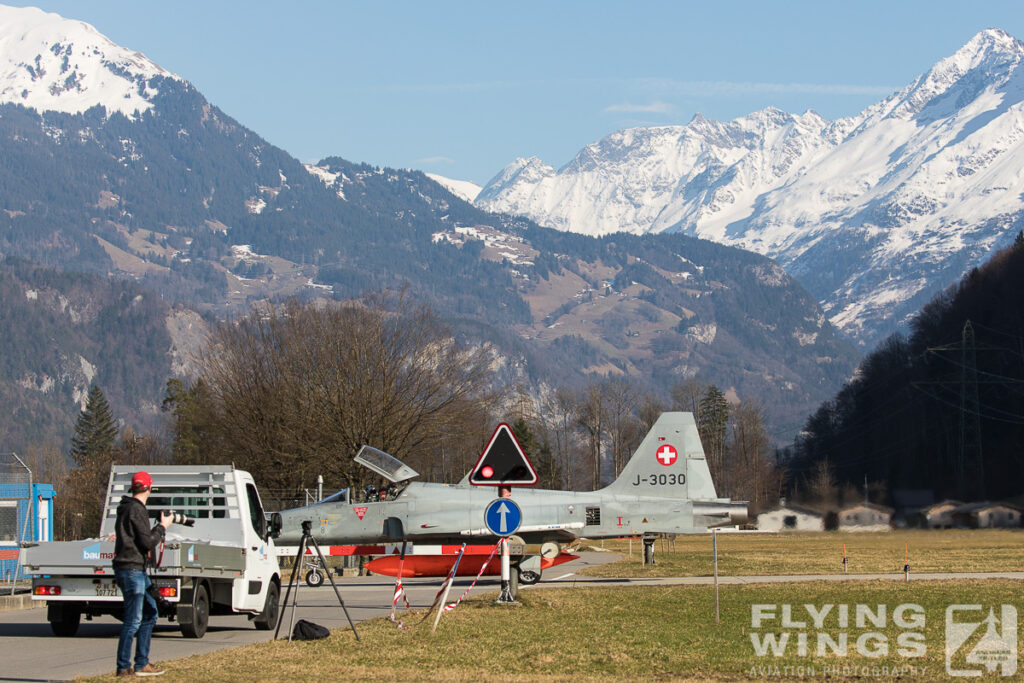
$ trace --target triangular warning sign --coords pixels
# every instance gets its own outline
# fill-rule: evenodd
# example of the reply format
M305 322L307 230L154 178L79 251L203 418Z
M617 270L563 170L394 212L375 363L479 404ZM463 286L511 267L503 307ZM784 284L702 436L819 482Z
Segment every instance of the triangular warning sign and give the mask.
M473 485L512 486L528 486L536 484L538 480L536 472L518 443L510 427L503 423L498 426L471 473L468 482Z

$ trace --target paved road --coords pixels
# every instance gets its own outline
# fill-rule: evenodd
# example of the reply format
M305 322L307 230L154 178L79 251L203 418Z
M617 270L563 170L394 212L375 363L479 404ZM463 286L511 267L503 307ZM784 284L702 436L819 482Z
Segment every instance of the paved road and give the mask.
M45 608L0 613L0 681L21 680L33 681L68 680L78 675L96 675L114 672L116 641L122 624L111 617L105 616L82 622L77 635L72 638L54 637L47 621ZM211 616L209 629L203 639L184 639L175 625L163 620L159 621L154 632L151 653L154 661L179 658L272 639L274 631L256 631L244 616ZM354 621L359 622L389 614L394 588L394 578L373 576L336 579L343 599ZM301 582L295 619L304 618L332 629L346 627L348 623L329 584L312 590ZM618 559L614 553L581 553L581 559L547 572L542 581L568 582L578 569ZM404 582L413 609L425 609L434 601L442 579L409 579ZM462 595L473 579L469 577L455 581L449 597L450 601ZM473 592L498 590L499 582L496 577L483 577ZM281 634L286 638L290 609L285 614Z
M0 652L4 653L0 667L0 681L15 680L41 681L70 679L77 675L94 675L113 672L114 652L121 623L107 616L83 623L76 638L59 638L52 635L43 609L0 613ZM210 627L203 640L184 639L175 626L162 620L154 633L152 652L155 661L184 657L271 639L274 632L255 631L244 616L212 617ZM586 552L577 561L546 573L541 583L521 589L530 591L559 586L689 585L711 584L713 577L691 577L608 579L578 576L574 573L585 567L618 559L613 553ZM394 584L388 576L338 579L341 594L354 620L358 622L389 614ZM315 590L300 584L296 619L305 618L333 629L348 625L329 584ZM813 581L904 580L901 574L874 574L718 577L722 585ZM430 605L438 590L440 579L415 579L405 583L413 608L422 609ZM911 574L911 580L933 580L999 578L1024 580L1024 572L994 572L985 573ZM487 576L473 591L496 591L497 579ZM456 582L448 599L453 600L464 592L471 579L462 579ZM284 635L291 611L285 613Z

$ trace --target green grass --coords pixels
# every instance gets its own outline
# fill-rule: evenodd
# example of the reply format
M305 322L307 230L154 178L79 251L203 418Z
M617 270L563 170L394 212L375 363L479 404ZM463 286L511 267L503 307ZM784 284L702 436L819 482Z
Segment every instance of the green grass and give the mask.
M454 612L444 615L436 635L429 632L432 619L406 632L381 618L358 626L362 640L356 643L349 629L337 630L326 640L306 643L278 641L162 663L169 671L162 681L339 680L514 680L567 681L605 679L648 680L765 678L765 669L775 678L798 678L801 669L820 678L826 667L877 667L917 667L913 680L946 680L944 654L944 618L947 605L955 603L994 605L1020 598L1021 582L1008 580L896 583L891 581L730 586L721 588L721 623L715 624L713 592L708 586L543 589L521 592L521 606L495 606L493 594L468 600ZM885 627L839 627L835 618L827 621L824 630L835 638L845 629L852 643L847 657L815 655L816 629L810 629L811 655L801 658L792 648L784 657L758 656L751 641L751 612L753 604L791 605L798 619L806 603L820 607L826 604L866 605L895 607L908 602L922 606L925 616L924 627L909 629L922 634L925 645L924 657L906 658L897 653L897 639L904 631L887 618ZM876 630L889 641L889 653L875 659L858 653L853 644L859 635ZM762 634L780 630L775 622L758 630ZM963 666L964 648L955 661Z
M961 530L927 531L908 530L885 533L851 533L837 532L815 533L751 534L718 533L719 575L843 574L843 548L845 543L851 573L897 573L903 570L905 548L912 573L945 572L1016 571L1024 570L1024 530ZM678 535L673 544L660 539L656 544L655 565L643 567L641 557L642 542L634 539L632 558L628 554L629 541L619 540L606 542L605 547L624 555L621 561L582 570L583 575L610 577L627 577L704 576L713 574L712 539L710 535Z

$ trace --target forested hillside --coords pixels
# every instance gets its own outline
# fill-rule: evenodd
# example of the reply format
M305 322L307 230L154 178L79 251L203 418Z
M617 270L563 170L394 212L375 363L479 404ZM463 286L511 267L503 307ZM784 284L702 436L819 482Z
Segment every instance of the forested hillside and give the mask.
M1018 235L1016 242L929 303L913 321L909 336L892 336L864 360L855 378L811 416L797 441L790 467L791 479L798 485L826 462L840 484L862 485L863 481L884 482L890 490L898 488L933 489L937 498L950 497L966 500L996 499L1020 495L1024 489L1024 236Z
M152 427L171 367L172 340L166 323L171 307L156 294L135 283L86 274L56 271L9 257L0 261L0 386L0 400L7 408L0 419L0 443L3 449L24 452L29 445L53 444L67 446L76 416L83 407L91 384L101 384L108 394L115 413L138 428Z

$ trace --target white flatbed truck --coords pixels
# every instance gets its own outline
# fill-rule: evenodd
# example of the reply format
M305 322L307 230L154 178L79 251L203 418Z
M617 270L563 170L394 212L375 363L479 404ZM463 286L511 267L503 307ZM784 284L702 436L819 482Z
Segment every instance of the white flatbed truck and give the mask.
M123 603L111 563L114 555L116 509L123 495L130 495L131 476L141 469L152 475L153 485L147 508L154 522L162 510L171 510L195 518L194 526L170 525L164 542L154 550L154 560L147 570L161 598L160 615L178 623L184 637L200 638L205 634L210 615L246 613L257 629L268 630L277 626L281 580L277 557L255 484L249 473L230 466L112 466L99 537L85 540L23 544L23 569L33 577L33 600L46 601L52 632L59 636L74 636L82 619L104 614L123 616Z

